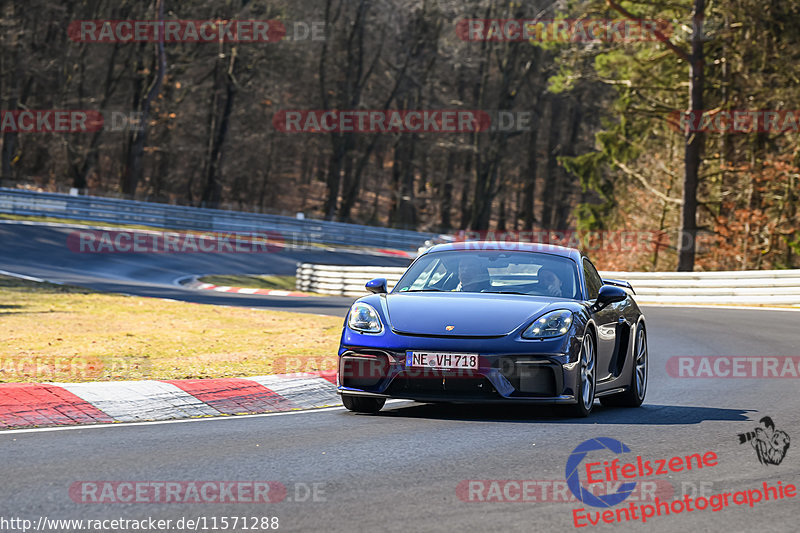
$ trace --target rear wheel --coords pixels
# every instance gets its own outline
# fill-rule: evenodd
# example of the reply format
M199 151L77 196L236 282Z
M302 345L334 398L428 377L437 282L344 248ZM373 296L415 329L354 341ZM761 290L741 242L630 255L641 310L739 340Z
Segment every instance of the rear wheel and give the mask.
M644 326L640 325L637 329L636 340L633 351L633 364L631 372L631 378L629 386L627 390L621 393L601 398L600 401L605 406L638 407L642 405L646 392L648 373L648 354L646 334Z
M342 401L345 408L352 412L365 413L376 413L380 411L384 405L386 400L385 398L378 398L355 396L342 394Z
M576 396L577 404L569 406L570 414L576 417L587 417L591 412L594 403L596 387L596 357L595 342L591 333L587 330L584 336L580 355L579 382L577 387Z

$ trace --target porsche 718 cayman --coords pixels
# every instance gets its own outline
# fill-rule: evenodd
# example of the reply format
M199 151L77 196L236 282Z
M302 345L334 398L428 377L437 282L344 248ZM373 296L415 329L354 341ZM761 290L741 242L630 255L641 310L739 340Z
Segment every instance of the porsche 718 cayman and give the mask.
M575 416L588 416L597 397L604 405L639 406L644 400L647 384L648 357L645 319L630 293L632 289L626 282L602 279L589 259L578 250L548 245L471 242L436 245L423 253L409 267L390 293L385 279L371 280L366 287L372 293L359 299L352 306L345 321L339 352L338 390L347 409L358 412L378 412L389 397L426 402L519 402L566 404Z

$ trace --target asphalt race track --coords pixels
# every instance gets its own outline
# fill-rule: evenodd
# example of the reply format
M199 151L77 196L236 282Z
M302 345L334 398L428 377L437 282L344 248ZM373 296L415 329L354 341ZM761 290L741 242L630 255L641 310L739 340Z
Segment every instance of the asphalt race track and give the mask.
M0 270L81 286L97 290L210 304L243 306L257 308L279 308L284 310L344 316L354 298L306 298L240 295L188 289L176 284L177 279L190 275L219 274L259 274L294 275L297 262L312 262L328 264L406 266L410 260L398 257L369 255L338 251L285 249L274 253L195 253L181 254L159 253L104 253L98 254L74 252L67 247L67 237L75 228L3 223L0 228Z
M676 498L727 493L797 483L800 479L800 453L794 443L780 464L760 464L750 443L740 444L737 435L753 431L765 415L794 440L800 438L800 405L797 379L673 378L666 371L667 359L676 356L797 356L798 313L793 311L647 307L650 354L650 379L645 406L638 409L604 408L598 404L590 418L576 421L548 408L491 406L425 405L403 402L390 403L378 416L355 415L338 408L285 414L179 422L0 433L3 481L0 491L0 516L37 520L41 517L84 519L172 519L205 517L210 530L212 517L279 517L280 531L575 531L573 511L598 513L606 510L552 496L524 502L468 501L471 493L457 492L460 483L472 480L565 480L565 464L573 449L588 438L609 437L628 445L631 453L590 452L585 463L620 458L623 463L635 462L637 455L648 461L716 452L717 465L651 477L668 481ZM1 269L76 283L101 289L190 300L189 292L171 285L170 280L182 274L232 270L253 271L239 260L190 256L160 256L158 264L148 264L148 257L114 256L115 279L96 263L101 256L55 257L52 251L64 237L54 229L0 226ZM72 484L83 481L278 481L288 488L286 498L278 503L259 504L237 503L75 503L68 492ZM796 531L798 498L786 499L695 511L652 517L646 522L589 525L579 531ZM246 297L248 306L281 307L286 299ZM344 299L332 299L314 310L341 314ZM227 303L244 297L209 294L205 303ZM281 253L263 260L283 269ZM519 498L519 490L508 491L508 499ZM308 496L315 483L318 497Z

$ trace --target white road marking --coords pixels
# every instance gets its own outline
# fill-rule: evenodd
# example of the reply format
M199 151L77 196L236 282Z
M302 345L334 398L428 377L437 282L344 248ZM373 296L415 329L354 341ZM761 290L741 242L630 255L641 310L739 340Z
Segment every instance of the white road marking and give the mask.
M238 420L248 418L259 418L279 416L309 414L313 413L346 410L343 406L328 407L311 409L259 414L243 415L225 415L201 418L139 422L116 423L108 424L75 425L39 428L29 428L6 430L0 431L0 440L5 435L11 434L77 430L98 429L105 429L125 427L158 425L188 423L199 422L208 422ZM414 403L409 400L396 399L394 400L387 400L386 404L407 403Z
M49 283L59 285L63 284L60 282L47 280L40 278L35 277L3 270L0 270L0 275L5 275L11 277L22 279L39 283Z

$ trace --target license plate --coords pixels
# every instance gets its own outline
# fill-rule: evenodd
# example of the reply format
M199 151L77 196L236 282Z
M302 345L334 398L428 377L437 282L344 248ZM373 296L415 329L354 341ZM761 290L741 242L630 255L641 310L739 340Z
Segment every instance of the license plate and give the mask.
M479 369L479 357L477 354L461 353L448 353L407 351L406 367L420 367L446 369Z

